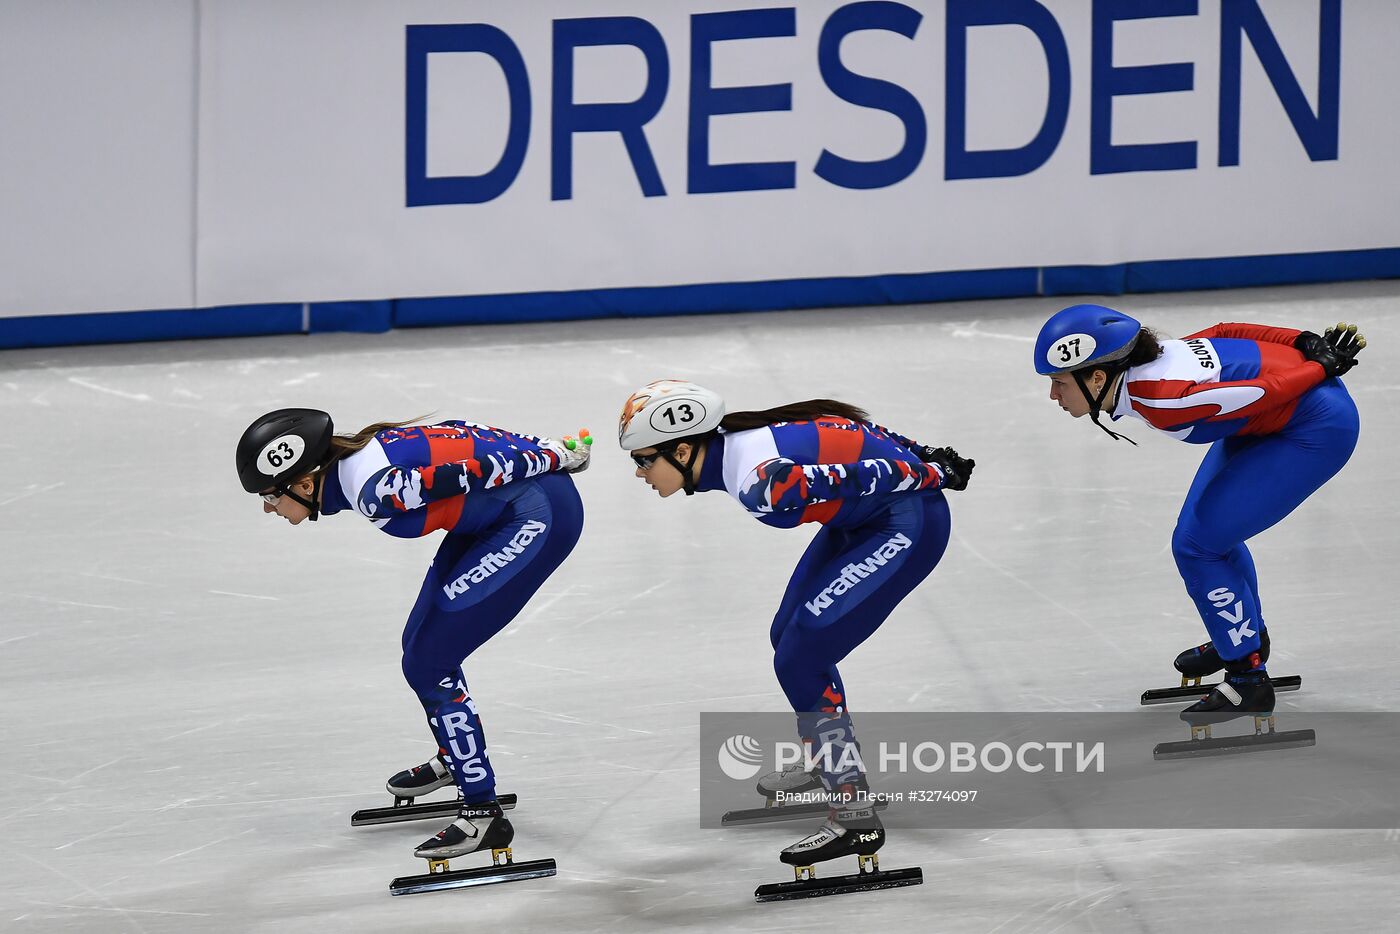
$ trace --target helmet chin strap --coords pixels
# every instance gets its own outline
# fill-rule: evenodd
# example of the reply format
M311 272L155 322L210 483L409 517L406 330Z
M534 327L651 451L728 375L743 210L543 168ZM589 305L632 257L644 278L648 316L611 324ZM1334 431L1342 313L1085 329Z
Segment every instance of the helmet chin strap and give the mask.
M319 471L313 474L313 486L312 499L309 501L291 490L290 488L284 485L278 485L276 488L278 492L308 509L308 519L313 522L318 520L320 512L319 503L321 496L323 477Z
M1097 395L1092 392L1082 371L1074 371L1073 375L1090 407L1089 413L1094 424L1115 440L1125 440L1136 447L1136 442L1126 436L1116 433L1100 421L1102 406L1117 379L1125 372L1125 367L1118 366L1111 368L1098 366L1090 368L1090 373L1095 369L1103 370L1107 375L1102 388Z
M659 455L682 475L684 493L688 496L694 495L697 481L693 475L693 468L697 455L698 446L693 440L690 444L690 454L685 464L680 463L673 455L674 449L658 449Z

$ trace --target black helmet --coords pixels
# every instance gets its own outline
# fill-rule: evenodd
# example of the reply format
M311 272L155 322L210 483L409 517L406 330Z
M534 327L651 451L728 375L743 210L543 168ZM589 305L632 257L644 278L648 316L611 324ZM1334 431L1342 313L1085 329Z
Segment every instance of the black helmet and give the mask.
M242 487L249 493L259 493L271 489L284 492L290 483L311 472L324 463L329 452L333 429L332 419L327 412L311 409L289 408L273 411L255 420L245 431L239 440L236 452L236 467Z

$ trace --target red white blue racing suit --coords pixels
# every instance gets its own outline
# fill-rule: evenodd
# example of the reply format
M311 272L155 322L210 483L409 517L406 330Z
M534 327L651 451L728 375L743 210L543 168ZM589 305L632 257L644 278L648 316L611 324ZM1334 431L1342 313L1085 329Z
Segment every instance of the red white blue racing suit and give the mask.
M1179 516L1171 544L1179 571L1219 654L1225 660L1242 659L1257 651L1264 626L1254 563L1245 541L1279 522L1343 467L1356 446L1359 429L1357 409L1339 378L1327 378L1321 365L1307 360L1293 346L1298 330L1235 323L1220 324L1179 340L1165 341L1159 359L1127 370L1111 418L1131 416L1180 441L1212 445L1196 474Z

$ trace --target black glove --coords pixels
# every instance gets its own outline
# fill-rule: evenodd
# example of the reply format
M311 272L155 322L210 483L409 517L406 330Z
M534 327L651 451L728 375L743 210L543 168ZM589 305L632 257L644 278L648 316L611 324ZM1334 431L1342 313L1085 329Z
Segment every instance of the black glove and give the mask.
M926 445L913 449L922 462L935 464L945 476L944 486L955 491L965 490L972 471L975 466L975 460L961 457L952 447L935 448Z
M1300 332L1293 345L1304 355L1305 359L1319 363L1330 377L1342 376L1357 364L1356 356L1366 345L1365 338L1358 333L1356 326L1339 323L1335 328L1329 328L1322 337L1310 331Z

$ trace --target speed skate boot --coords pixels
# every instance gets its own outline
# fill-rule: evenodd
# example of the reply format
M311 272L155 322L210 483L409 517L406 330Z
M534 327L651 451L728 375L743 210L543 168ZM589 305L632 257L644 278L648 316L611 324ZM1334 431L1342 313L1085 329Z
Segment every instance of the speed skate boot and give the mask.
M1173 662L1174 667L1183 675L1183 679L1193 678L1198 679L1211 675L1225 668L1225 664L1212 642L1208 642L1199 646L1193 647L1180 653ZM1270 652L1270 639L1267 629L1261 629L1259 654L1261 663L1267 663Z
M414 856L432 861L440 861L479 851L509 848L514 836L513 826L505 816L497 800L462 806L456 819L436 835L418 846L414 852Z
M1181 712L1180 718L1195 727L1221 722L1249 714L1259 717L1272 716L1275 704L1274 686L1263 667L1262 652L1256 652L1242 658L1224 663L1226 674L1224 680L1205 697Z
M514 862L511 846L514 836L513 825L505 818L499 799L462 805L456 819L440 832L417 847L413 856L428 860L427 872L393 879L389 886L390 895L403 895L438 891L453 888L518 881L554 876L557 872L556 861L550 858ZM491 864L453 870L448 863L451 858L490 851Z
M875 811L874 803L867 797L858 801L852 785L842 785L840 792L845 801L830 810L826 821L813 833L783 850L779 856L781 862L798 867L810 867L817 863L849 855L869 858L882 847L885 841L885 831Z
M439 789L453 784L454 780L445 762L439 755L428 762L395 774L386 783L387 790L397 798L410 799L428 794Z
M1209 694L1181 712L1180 719L1190 725L1191 741L1159 743L1153 747L1153 760L1168 760L1241 753L1261 750L1309 747L1316 745L1316 731L1312 729L1278 730L1274 711L1277 686L1264 668L1260 652L1254 652L1242 658L1225 662L1225 678L1210 690ZM1253 733L1212 736L1212 725L1252 715Z
M757 791L772 803L778 796L799 795L821 789L820 767L816 766L806 770L801 764L795 764L778 771L770 772L760 777L757 784Z
M813 833L780 852L780 861L793 867L795 880L759 886L755 891L755 899L761 902L876 890L922 884L922 871L920 867L880 870L878 853L885 841L886 835L863 777L841 784L830 793L835 802L825 822ZM857 856L857 871L852 874L817 877L815 865L850 855Z

